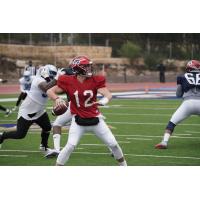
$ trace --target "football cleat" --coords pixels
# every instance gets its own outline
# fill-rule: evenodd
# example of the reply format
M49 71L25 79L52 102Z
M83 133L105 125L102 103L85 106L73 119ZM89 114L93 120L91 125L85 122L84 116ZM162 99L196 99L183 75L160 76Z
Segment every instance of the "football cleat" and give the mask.
M5 117L8 117L12 112L10 109L6 109Z
M155 146L156 149L167 149L167 142L162 141L162 142L156 145Z
M48 145L46 148L43 144L40 144L39 149L39 150L44 151L45 151L45 152L49 150L49 149Z
M48 150L45 156L46 158L50 158L57 157L60 152L61 151L58 151L54 149L48 149Z

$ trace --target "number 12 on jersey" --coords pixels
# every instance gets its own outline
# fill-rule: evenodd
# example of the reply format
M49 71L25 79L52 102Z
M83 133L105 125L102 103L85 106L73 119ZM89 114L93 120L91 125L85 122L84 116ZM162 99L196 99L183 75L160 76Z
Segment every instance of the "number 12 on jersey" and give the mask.
M187 73L186 72L185 77L187 80L189 84L196 85L200 85L200 74Z
M85 107L89 107L93 105L93 103L89 101L92 99L93 95L93 91L91 90L85 90L83 93L84 96L88 96L89 97L85 99L84 104ZM75 98L77 107L80 107L79 94L77 89L74 93Z

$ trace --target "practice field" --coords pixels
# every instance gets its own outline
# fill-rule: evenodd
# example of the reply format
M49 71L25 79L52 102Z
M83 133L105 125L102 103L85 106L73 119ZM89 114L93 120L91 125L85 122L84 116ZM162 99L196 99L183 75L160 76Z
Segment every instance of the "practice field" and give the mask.
M110 125L113 132L122 148L127 160L128 165L133 166L169 166L187 166L200 165L200 118L197 116L193 116L186 120L176 127L174 134L169 143L169 148L166 150L158 150L154 148L154 145L161 141L165 127L172 114L180 104L181 100L172 100L154 99L121 100L113 99L109 106L100 109L106 118L107 125ZM37 129L31 128L25 139L19 140L6 140L3 144L0 150L0 165L6 165L17 166L21 165L26 166L54 166L56 159L45 159L43 153L39 151L40 137L40 131ZM109 151L103 143L92 133L86 133L82 138L80 143L75 151L71 156L67 165L74 166L110 166L117 165L117 163L110 155ZM0 124L15 124L17 113L13 113L8 117L4 117L4 115L1 111L0 116ZM64 146L67 140L67 129L64 127L62 138L62 146ZM9 107L13 107L15 102L9 102L7 101L0 104ZM52 122L55 118L50 113L51 102L49 102L47 109ZM0 98L13 97L15 95L1 95ZM53 146L51 134L49 142L50 147Z

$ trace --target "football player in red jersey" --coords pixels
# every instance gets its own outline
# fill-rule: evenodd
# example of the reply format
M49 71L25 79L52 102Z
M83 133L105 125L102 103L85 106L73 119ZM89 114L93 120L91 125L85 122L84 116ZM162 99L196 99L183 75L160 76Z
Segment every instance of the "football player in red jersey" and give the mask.
M57 85L47 91L48 96L54 101L56 106L58 106L66 102L56 94L63 93L67 93L71 101L70 109L73 116L71 125L69 130L69 134L67 143L60 153L57 159L56 165L64 165L68 160L71 154L75 148L78 144L81 138L86 131L91 131L95 133L108 147L112 149L112 153L121 166L125 166L127 165L121 149L116 140L114 136L104 121L103 117L99 111L98 105L105 105L111 100L112 96L105 84L105 77L101 76L97 76L93 75L93 69L91 60L84 56L80 56L74 58L70 64L70 66L75 74L74 76L61 75L58 79ZM98 101L96 99L97 93L103 94L103 98Z

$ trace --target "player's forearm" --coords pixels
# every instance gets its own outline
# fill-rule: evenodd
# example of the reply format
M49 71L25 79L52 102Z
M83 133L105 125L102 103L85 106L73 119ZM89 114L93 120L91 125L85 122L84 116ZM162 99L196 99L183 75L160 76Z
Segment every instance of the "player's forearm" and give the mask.
M109 101L112 99L112 94L109 92L104 95L102 96L106 97Z
M112 94L110 92L107 88L101 88L97 91L104 96L102 97L104 98L102 98L97 102L101 105L106 105L108 102L109 104L109 102L112 98Z
M56 86L53 87L48 90L47 90L46 94L47 92L48 97L54 101L59 98L58 94L62 94L64 91L56 85Z
M104 98L105 97L108 98L109 102L112 98L112 95L110 91L105 87L106 88L102 88L98 89L98 93L102 94Z
M46 92L49 98L54 101L58 98L58 96L53 89L53 88L49 89L48 88L47 92Z
M40 89L44 92L48 92L46 91L56 85L57 82L54 78L52 81L48 82L44 82L39 85Z

